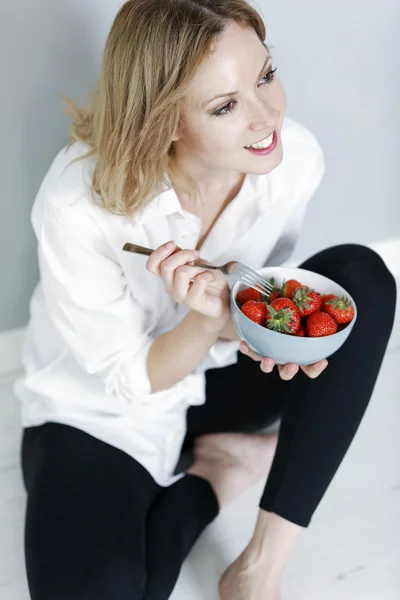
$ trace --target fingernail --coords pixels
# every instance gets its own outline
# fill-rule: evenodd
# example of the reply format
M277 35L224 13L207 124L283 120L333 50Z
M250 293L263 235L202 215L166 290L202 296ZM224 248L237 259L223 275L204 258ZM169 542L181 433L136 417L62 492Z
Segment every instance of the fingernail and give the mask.
M285 371L290 374L295 374L297 372L297 368L295 367L286 367Z
M269 361L263 361L263 366L265 371L267 372L271 372L273 367L272 362L268 360Z
M173 241L171 241L167 243L165 247L167 248L165 249L171 249L175 246L175 242Z
M243 352L247 352L248 348L247 348L246 344L241 343L240 346L240 350Z

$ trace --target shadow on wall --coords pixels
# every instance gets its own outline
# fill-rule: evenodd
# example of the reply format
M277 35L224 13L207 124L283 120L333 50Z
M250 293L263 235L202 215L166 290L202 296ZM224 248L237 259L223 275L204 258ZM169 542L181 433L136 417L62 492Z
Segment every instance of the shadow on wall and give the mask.
M21 327L27 323L29 299L38 280L36 243L30 220L30 211L39 186L55 155L68 141L69 119L63 114L64 104L60 96L65 93L78 102L86 103L96 83L104 44L113 19L122 2L114 0L87 0L83 3L73 0L35 0L18 0L0 8L0 25L3 53L5 80L1 128L6 141L0 163L3 197L0 210L0 268L3 294L0 300L0 331ZM9 259L11 249L13 258L11 263Z

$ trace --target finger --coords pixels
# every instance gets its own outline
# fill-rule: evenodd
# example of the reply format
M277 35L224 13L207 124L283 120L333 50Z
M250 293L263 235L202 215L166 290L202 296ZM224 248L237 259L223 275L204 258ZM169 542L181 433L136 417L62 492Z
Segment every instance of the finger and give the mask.
M259 355L250 349L248 345L244 342L242 341L240 344L239 349L242 353L248 356L254 360L259 362L263 359Z
M243 341L241 341L239 349L242 353L248 356L253 360L261 363L260 366L261 370L268 373L272 371L275 365L275 361L269 357L262 357L255 352L251 350L247 344Z
M318 362L310 365L305 365L301 367L305 374L312 379L314 379L317 377L324 371L328 364L328 362L325 358L324 360Z
M213 272L204 270L200 267L196 267L190 262L189 262L176 269L176 273L181 267L183 269L189 274L190 278L194 280L196 276L200 275L201 274L208 273L209 275L207 281L212 282L215 280L215 276Z
M212 282L214 278L212 273L204 271L199 274L199 268L194 268L189 265L184 265L177 268L175 272L174 288L173 288L172 293L173 297L179 302L183 302L187 300L192 300L198 297L198 290L202 289L202 294L204 291L204 285L195 285L194 293L191 294L189 299L189 293L193 288L194 283L198 280L201 284L204 282L207 284ZM203 275L202 279L199 275Z
M147 260L146 265L147 270L156 275L160 276L160 263L170 255L175 252L176 248L175 241L171 240L154 250Z
M203 298L208 286L214 279L213 274L208 271L205 271L194 277L193 281L190 286L187 293L187 303L196 310L197 306L199 306L202 301L204 305Z
M188 291L190 291L192 287L192 283L200 274L204 274L207 272L197 267L194 267L188 264L176 268L173 287L169 292L178 302L183 302L187 297ZM210 271L204 280L208 283L212 283L214 280L214 276Z
M246 343L242 341L239 348L242 353L247 355L254 360L261 363L260 368L263 372L270 373L273 369L275 365L275 361L269 357L262 357L256 353L252 351Z
M268 373L272 372L275 365L275 361L271 358L267 357L263 357L261 361L260 367L263 372Z
M299 369L298 365L294 363L287 363L289 364L282 365L278 365L278 368L281 379L286 380L291 380L297 373Z
M191 283L191 275L189 266L181 266L176 269L173 287L171 290L167 290L175 300L179 303L184 303L187 297L188 293Z
M161 276L169 293L172 293L174 285L175 275L176 269L196 259L197 255L196 251L188 250L181 250L174 253L169 256L161 262L160 267ZM191 269L195 269L195 267L190 267Z

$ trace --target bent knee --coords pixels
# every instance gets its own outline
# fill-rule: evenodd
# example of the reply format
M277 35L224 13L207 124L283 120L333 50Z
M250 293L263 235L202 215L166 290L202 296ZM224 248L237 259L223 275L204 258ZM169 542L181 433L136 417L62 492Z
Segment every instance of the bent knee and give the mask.
M348 290L349 293L355 297L368 294L372 302L374 298L384 299L388 304L388 306L394 308L396 301L397 291L395 278L380 255L374 250L364 245L358 244L342 244L327 249L323 251L329 256L329 260L334 263L338 274L339 283Z

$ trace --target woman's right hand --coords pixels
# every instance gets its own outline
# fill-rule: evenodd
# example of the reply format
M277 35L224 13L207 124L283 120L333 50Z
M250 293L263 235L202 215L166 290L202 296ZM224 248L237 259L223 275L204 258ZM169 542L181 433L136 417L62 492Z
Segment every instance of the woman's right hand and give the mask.
M225 278L221 273L209 271L193 266L193 262L200 258L200 252L191 250L183 250L176 246L174 242L169 242L155 249L148 259L146 265L147 270L163 279L164 285L167 292L175 301L188 307L212 319L216 319L222 330L230 318L229 286ZM208 262L200 259L204 263Z

